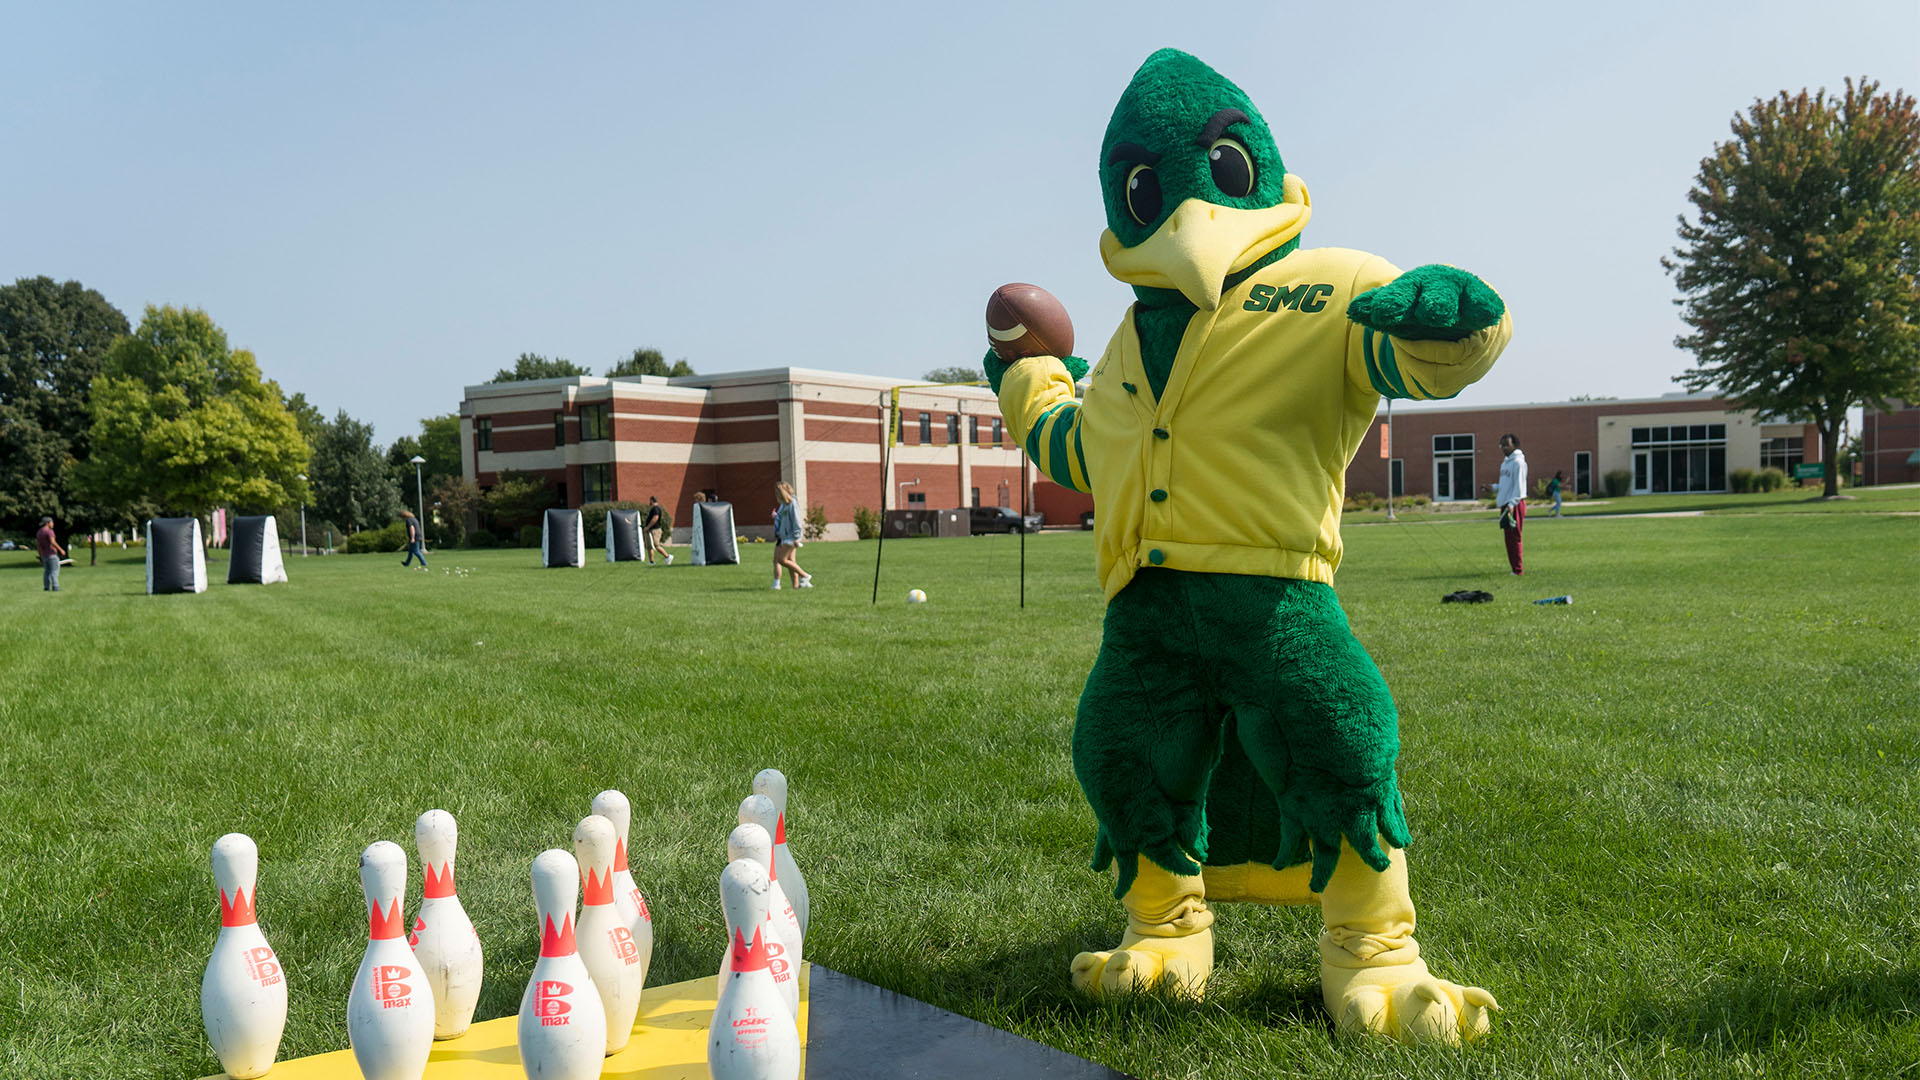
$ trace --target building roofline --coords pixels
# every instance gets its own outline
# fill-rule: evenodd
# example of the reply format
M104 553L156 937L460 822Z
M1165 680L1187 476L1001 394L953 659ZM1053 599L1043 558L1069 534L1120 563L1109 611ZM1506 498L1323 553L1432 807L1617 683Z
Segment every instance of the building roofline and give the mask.
M1607 398L1545 402L1430 405L1425 402L1416 402L1412 408L1403 407L1399 410L1407 415L1450 412L1503 411L1542 409L1564 409L1570 407L1590 407L1606 409L1654 404L1689 404L1710 405L1717 402L1727 411L1749 411L1738 409L1724 395L1680 393L1644 398ZM1384 415L1387 403L1383 400L1375 415Z
M799 367L768 368L674 377L644 376L566 376L543 379L475 384L464 387L465 398L564 388L571 386L587 387L622 383L695 390L784 382L839 385L881 391L905 387L988 398L994 397L989 387L944 384L931 385L921 381Z

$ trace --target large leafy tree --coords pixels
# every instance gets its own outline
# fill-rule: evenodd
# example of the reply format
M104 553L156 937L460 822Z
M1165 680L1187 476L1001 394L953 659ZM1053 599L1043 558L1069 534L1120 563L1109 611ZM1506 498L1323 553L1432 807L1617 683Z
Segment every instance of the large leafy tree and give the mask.
M138 329L112 344L89 398L91 453L74 470L81 489L102 505L124 509L146 499L166 510L197 515L222 505L245 511L270 510L299 502L305 490L298 476L307 466L308 447L275 382L263 381L252 353L229 347L225 334L203 310L149 306Z
M373 428L340 410L334 419L324 425L314 447L310 471L314 506L325 519L351 530L383 525L395 518L402 506L400 491L388 463L373 441Z
M1689 198L1698 220L1679 219L1680 246L1662 263L1677 282L1684 321L1693 329L1676 343L1696 353L1698 364L1675 378L1692 390L1718 390L1766 417L1811 418L1823 432L1826 496L1837 495L1840 427L1853 404L1920 398L1920 115L1905 92L1879 93L1877 84L1864 79L1838 96L1782 93L1733 118L1732 137L1703 161Z
M417 455L426 459L420 468L420 478L429 489L440 479L461 476L463 472L460 450L459 418L456 413L421 419L421 434L401 436L389 447L387 458L395 479L405 491L412 492L416 484L416 473L411 459Z
M986 382L986 377L982 369L974 367L957 366L935 368L926 372L923 377L927 382L942 384L981 383Z
M609 377L644 375L675 377L697 374L684 358L675 361L669 366L659 349L644 345L633 350L630 356L612 366L605 374Z
M489 382L496 383L563 377L588 375L592 374L590 370L563 358L548 358L534 353L523 353L517 359L514 367L500 369Z
M0 529L29 530L43 514L54 516L63 526L99 516L76 491L70 466L88 455L91 419L87 406L89 389L113 341L130 330L126 317L100 294L73 281L57 283L43 275L0 287Z

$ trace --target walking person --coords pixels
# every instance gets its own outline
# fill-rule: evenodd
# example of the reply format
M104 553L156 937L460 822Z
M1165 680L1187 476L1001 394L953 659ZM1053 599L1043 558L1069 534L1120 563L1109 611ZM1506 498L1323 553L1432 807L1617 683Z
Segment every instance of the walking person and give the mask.
M1562 471L1556 471L1553 478L1548 483L1548 493L1553 500L1552 516L1557 518L1562 516L1562 490L1564 482L1564 476Z
M52 517L43 515L36 536L36 548L43 567L43 591L60 591L59 578L59 560L68 553L58 542Z
M642 531L646 554L646 563L654 566L656 554L664 556L665 565L671 566L674 557L665 551L667 541L665 517L656 497L649 495L649 503L642 525Z
M1500 521L1512 575L1522 575L1522 531L1525 514L1525 495L1527 480L1527 465L1517 436L1509 433L1502 436L1498 444L1505 458L1500 467L1499 482L1496 494L1496 504L1500 511Z
M419 520L409 511L402 509L401 514L407 532L408 554L402 565L406 567L410 566L413 559L418 558L422 570L427 569L427 561L424 550L424 534Z
M775 544L773 590L781 589L780 572L783 566L790 571L794 588L812 588L811 579L797 563L796 552L801 540L802 532L793 489L789 482L779 481L775 489L779 505L774 518Z

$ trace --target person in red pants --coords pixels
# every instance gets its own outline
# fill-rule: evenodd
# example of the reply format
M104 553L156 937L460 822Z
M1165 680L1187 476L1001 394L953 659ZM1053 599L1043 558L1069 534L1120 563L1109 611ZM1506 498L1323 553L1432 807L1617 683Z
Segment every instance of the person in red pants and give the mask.
M1527 464L1517 436L1509 433L1502 436L1498 444L1504 456L1500 471L1496 500L1500 513L1500 521L1512 575L1522 575L1522 531L1525 514L1525 496L1527 480Z

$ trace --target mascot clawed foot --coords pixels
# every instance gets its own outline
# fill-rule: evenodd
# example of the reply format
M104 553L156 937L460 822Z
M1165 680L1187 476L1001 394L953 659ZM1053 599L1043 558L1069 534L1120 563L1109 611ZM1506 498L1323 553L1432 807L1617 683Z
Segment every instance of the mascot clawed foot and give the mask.
M1320 941L1324 1001L1339 1033L1387 1036L1406 1043L1460 1044L1488 1034L1490 1012L1500 1008L1492 994L1479 987L1463 986L1431 975L1414 938L1415 915L1408 888L1404 852L1388 847L1391 863L1385 872L1374 871L1347 848L1322 895L1305 892L1305 865L1278 872L1259 866L1208 868L1208 877L1175 875L1140 856L1137 875L1122 901L1128 912L1128 930L1116 950L1079 953L1072 962L1072 981L1077 990L1096 997L1163 990L1198 1000L1213 966L1212 912L1205 903L1206 881L1232 882L1230 899L1275 904L1320 903L1326 926Z
M1489 1030L1489 1011L1500 1009L1493 996L1483 988L1463 986L1432 976L1413 937L1415 915L1409 892L1404 851L1388 848L1390 866L1377 873L1346 847L1320 899L1326 928L1320 941L1324 1001L1340 1033L1385 1035L1407 1043L1433 1042L1454 1045L1483 1037Z
M1139 855L1137 875L1122 901L1129 915L1127 931L1116 950L1079 953L1072 962L1072 981L1076 989L1093 996L1145 992L1163 984L1168 991L1195 999L1201 998L1213 963L1212 912L1205 903L1203 879L1199 876L1174 875Z

